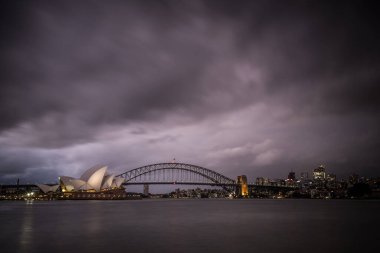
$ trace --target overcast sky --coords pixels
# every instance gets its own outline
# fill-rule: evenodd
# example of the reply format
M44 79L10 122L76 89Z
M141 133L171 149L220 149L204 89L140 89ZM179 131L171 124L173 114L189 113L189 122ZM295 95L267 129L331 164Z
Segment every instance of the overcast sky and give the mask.
M283 178L291 171L299 172L310 171L324 163L328 172L344 177L355 172L361 175L379 176L380 152L380 88L380 33L377 8L366 1L198 1L187 1L1 1L0 80L0 183L13 183L19 178L23 182L54 182L59 175L79 176L84 170L96 164L105 164L116 174L147 164L170 161L175 157L177 161L194 164L212 169L232 178L245 173L251 182L257 177Z

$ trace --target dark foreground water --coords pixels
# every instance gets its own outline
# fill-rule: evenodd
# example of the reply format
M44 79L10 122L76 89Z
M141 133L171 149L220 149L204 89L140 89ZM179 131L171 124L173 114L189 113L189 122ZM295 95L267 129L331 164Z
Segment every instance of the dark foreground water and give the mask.
M294 252L380 252L380 201L322 200L218 200L201 199L197 200L152 200L130 201L65 201L35 202L31 205L24 202L0 202L0 252L71 252L75 253L100 252L128 252L132 253L145 252Z

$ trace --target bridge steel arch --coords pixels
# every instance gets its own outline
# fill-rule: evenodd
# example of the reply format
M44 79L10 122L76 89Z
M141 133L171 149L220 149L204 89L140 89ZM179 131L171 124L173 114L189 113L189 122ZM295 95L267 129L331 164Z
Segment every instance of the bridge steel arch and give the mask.
M200 184L205 185L220 186L224 188L229 190L236 185L235 181L219 173L209 169L199 166L190 164L180 163L158 163L156 164L152 164L133 169L116 176L124 178L124 184L137 184L132 182L144 176L144 175L148 177L148 180L139 180L139 183L143 184L168 183L167 181L155 182L149 178L154 172L163 171L182 171L188 173L192 173L198 175L208 182L183 182L182 180L178 180L172 183L181 184Z

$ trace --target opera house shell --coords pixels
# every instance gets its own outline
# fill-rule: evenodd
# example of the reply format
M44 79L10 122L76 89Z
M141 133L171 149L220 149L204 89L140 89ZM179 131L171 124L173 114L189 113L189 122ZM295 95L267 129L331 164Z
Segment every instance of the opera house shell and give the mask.
M121 186L124 180L123 178L118 178L113 175L107 174L107 166L99 165L91 168L84 172L80 178L76 178L65 176L60 176L59 180L62 192L99 192L106 191L114 189L119 189Z
M56 192L59 187L59 185L52 185L40 184L36 184L41 190L43 193Z

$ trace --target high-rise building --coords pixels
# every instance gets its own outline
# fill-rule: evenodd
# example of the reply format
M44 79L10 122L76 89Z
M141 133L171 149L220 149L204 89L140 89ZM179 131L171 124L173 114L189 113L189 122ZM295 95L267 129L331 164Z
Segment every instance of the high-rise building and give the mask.
M259 185L264 185L265 181L266 180L262 177L257 177L256 180L256 184Z
M295 181L296 180L295 173L296 172L289 172L288 177L287 179L290 180Z
M238 194L243 197L248 196L248 186L247 179L246 175L242 175L237 177L237 184L239 184L239 190Z
M329 181L336 181L336 175L334 174L327 174L326 179Z
M301 172L300 175L301 180L305 180L309 179L309 175L308 172Z
M359 175L358 175L354 173L355 174L350 175L349 178L349 183L351 184L355 184L359 182Z
M326 174L325 169L323 165L320 165L318 168L314 169L313 174L313 179L316 180L322 180L326 179Z

